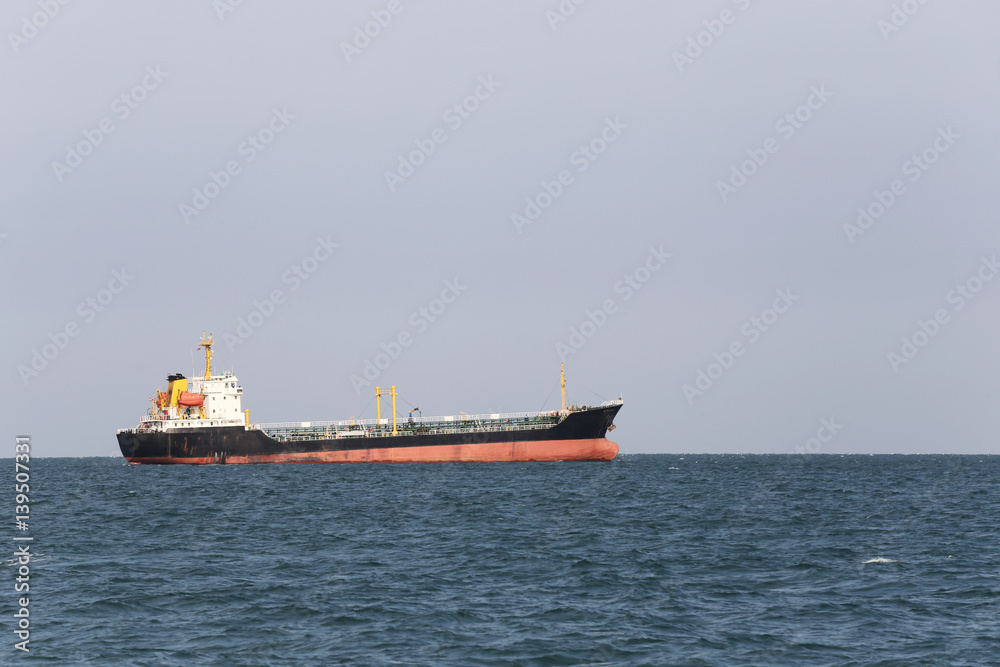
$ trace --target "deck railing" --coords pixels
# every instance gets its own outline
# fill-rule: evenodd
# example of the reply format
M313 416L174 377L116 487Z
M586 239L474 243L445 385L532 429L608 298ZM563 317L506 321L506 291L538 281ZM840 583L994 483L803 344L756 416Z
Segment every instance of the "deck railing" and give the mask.
M559 422L562 418L558 412L540 413L514 413L464 416L460 419L431 418L397 421L397 435L430 435L434 434L542 429L550 428ZM329 422L302 422L259 424L255 426L273 438L285 440L305 440L335 438L370 437L393 437L392 419L364 420L349 420Z
M432 417L416 417L411 420L407 417L397 417L397 427L406 424L424 424L453 423L458 424L477 421L479 422L544 417L559 417L559 411L499 413L488 414L440 416ZM280 428L297 428L340 427L358 426L365 427L382 425L392 427L392 417L384 417L380 420L374 419L338 420L302 422L291 422L261 423L257 425L261 430Z

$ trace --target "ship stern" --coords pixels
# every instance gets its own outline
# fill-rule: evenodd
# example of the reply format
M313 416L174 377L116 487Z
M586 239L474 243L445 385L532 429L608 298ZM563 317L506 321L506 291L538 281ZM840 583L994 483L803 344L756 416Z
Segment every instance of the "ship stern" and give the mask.
M121 452L125 459L131 462L131 459L134 453L136 444L134 434L131 430L125 430L123 431L119 431L116 435Z

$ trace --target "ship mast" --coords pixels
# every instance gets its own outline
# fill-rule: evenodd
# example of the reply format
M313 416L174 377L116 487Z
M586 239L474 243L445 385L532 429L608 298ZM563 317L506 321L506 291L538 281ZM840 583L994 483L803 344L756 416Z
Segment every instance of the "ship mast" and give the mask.
M566 386L564 370L564 363L561 363L561 367L560 371L561 377L562 406L562 411L565 412L566 408Z
M377 385L375 394L377 410L377 425L381 428L381 412L380 401L381 397L391 395L392 399L393 429L392 433L394 436L398 434L397 426L396 407L396 386L392 385L390 392L378 386Z
M200 342L200 346L205 348L206 367L205 368L205 379L206 381L211 379L211 358L213 354L211 348L214 343L211 333L206 340L204 330Z
M213 344L213 338L211 334L206 339L204 330L200 341L200 345L205 348L206 364L205 377L205 381L211 380L211 358L213 354L211 348ZM206 415L204 398L205 394L205 386L203 383L201 394L203 398L202 404L199 407L199 419L205 419Z

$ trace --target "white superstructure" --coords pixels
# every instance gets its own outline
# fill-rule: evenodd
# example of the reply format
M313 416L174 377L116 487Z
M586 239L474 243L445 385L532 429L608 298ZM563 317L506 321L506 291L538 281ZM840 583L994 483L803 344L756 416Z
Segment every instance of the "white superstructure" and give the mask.
M157 391L155 398L151 397L152 405L147 414L140 419L139 429L160 431L223 426L244 426L248 417L243 410L241 402L243 390L234 374L230 370L221 375L211 375L212 337L203 337L200 342L206 353L206 368L204 377L186 378L180 374L173 374L167 377L168 385L166 391Z

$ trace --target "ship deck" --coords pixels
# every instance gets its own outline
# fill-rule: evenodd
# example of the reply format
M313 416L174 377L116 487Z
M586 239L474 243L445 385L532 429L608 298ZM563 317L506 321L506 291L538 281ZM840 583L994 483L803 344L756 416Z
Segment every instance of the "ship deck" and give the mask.
M495 413L491 414L397 419L395 436L405 436L515 431L551 428L565 419L568 413L546 412ZM394 437L392 418L382 418L381 420L372 419L304 422L263 423L252 426L278 441L299 440L325 440L329 439Z

